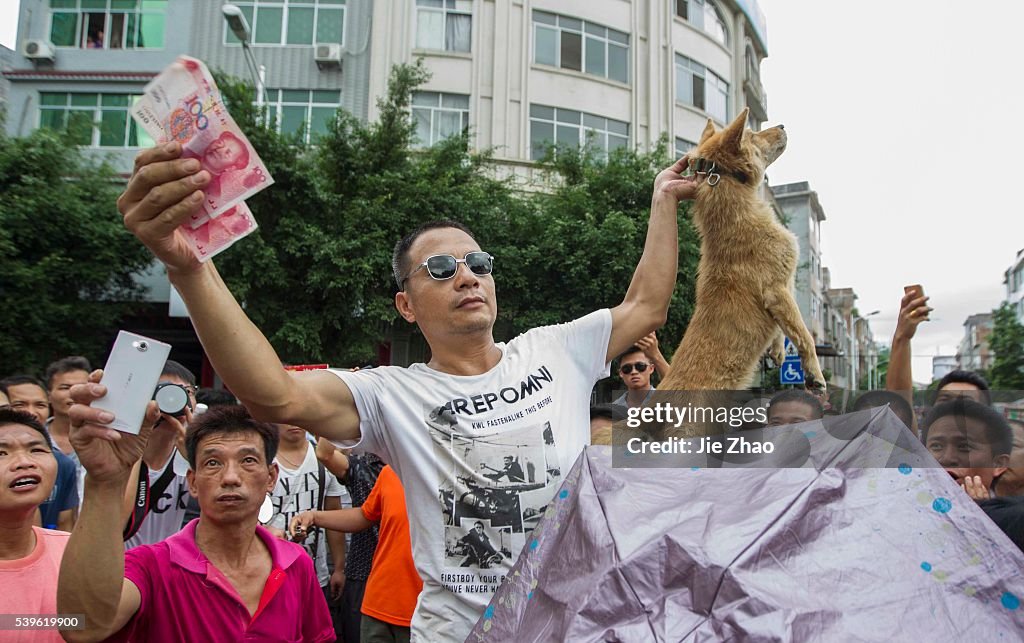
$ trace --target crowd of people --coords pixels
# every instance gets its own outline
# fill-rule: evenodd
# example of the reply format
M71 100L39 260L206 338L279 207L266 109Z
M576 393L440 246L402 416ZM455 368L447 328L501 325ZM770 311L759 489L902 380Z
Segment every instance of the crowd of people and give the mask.
M657 175L645 249L622 303L561 325L536 328L504 344L492 336L497 309L492 256L480 248L471 231L455 221L428 222L407 235L394 247L395 306L400 316L419 327L430 348L430 361L405 368L286 371L265 336L250 322L210 262L198 263L176 228L192 211L212 177L174 143L142 152L119 206L128 228L162 261L188 309L207 356L238 402L205 396L186 367L168 360L160 384L181 387L189 400L180 411L164 412L151 401L138 435L112 430L112 414L91 405L107 391L84 358L64 358L45 369L45 382L18 375L2 381L0 430L0 580L20 591L0 593L0 613L82 615L80 630L16 632L14 640L118 640L463 641L482 613L582 449L650 395L652 372L668 368L654 333L665 321L677 271L677 203L695 195L696 179L684 177L685 157ZM922 440L965 489L1012 538L1021 503L1005 500L1021 490L1020 456L1006 422L958 380L954 400L937 404L920 429ZM785 391L769 404L769 424L812 421L826 413L819 397L800 391ZM590 393L616 359L628 390L616 404L591 410ZM865 404L900 406L897 393Z

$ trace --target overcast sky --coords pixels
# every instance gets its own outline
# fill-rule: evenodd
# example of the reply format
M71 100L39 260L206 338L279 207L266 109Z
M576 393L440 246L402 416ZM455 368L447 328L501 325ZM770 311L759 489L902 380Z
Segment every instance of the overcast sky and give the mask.
M929 382L932 355L955 353L967 315L991 310L1004 298L1003 273L1024 245L1024 221L1017 201L1024 133L1015 116L1024 92L1015 62L1020 56L1017 33L1024 22L1024 1L1006 0L972 3L937 0L826 2L819 0L759 0L767 19L769 55L761 67L771 123L785 123L790 139L788 151L768 170L772 184L807 180L818 194L827 218L822 226L823 264L831 269L833 287L854 287L860 312L882 311L870 320L876 338L887 342L893 331L903 284L922 283L935 311L914 342L914 381ZM0 0L0 43L14 49L18 2Z

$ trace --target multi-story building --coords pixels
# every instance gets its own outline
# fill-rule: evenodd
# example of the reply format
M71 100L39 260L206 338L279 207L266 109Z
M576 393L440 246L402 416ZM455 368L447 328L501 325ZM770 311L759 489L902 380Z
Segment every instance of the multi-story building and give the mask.
M182 53L202 58L209 66L246 79L251 78L242 47L227 25L221 11L222 3L192 0L23 0L19 17L17 55L4 75L11 85L7 130L13 135L23 135L38 127L64 128L75 118L91 120L93 127L81 128L80 144L91 153L103 155L123 172L127 172L138 149L153 144L128 115L129 108L148 81ZM372 3L341 0L282 0L278 2L242 0L236 3L250 22L253 57L263 72L270 111L283 131L306 131L306 136L323 130L339 105L358 116L366 118L369 63L368 42Z
M7 105L10 88L10 83L1 73L9 69L15 53L10 49L4 46L0 45L0 111L4 112L8 111Z
M374 10L370 84L370 97L383 96L389 67L422 57L433 76L413 98L413 114L421 142L428 144L470 125L476 149L493 149L497 159L517 176L529 180L534 160L541 158L550 143L573 145L591 144L604 151L626 146L647 147L666 134L678 154L694 147L709 117L722 127L749 105L751 125L756 128L767 119L766 98L759 79L759 64L766 54L765 20L754 0L597 0L570 2L551 0L380 0ZM377 113L371 100L370 119Z
M824 312L825 296L829 286L825 285L824 272L821 259L821 223L827 219L816 192L810 189L809 183L805 181L787 184L771 186L770 190L783 213L783 219L788 229L796 235L799 243L800 253L796 279L795 297L805 323L818 345L826 341L826 318Z
M1017 253L1013 264L1005 271L1003 283L1006 285L1006 297L1005 302L1011 305L1016 312L1018 320L1024 323L1024 249L1020 249Z
M993 316L990 312L970 315L964 323L964 335L961 341L956 355L957 367L964 370L978 371L988 369L991 365L994 354L990 351L988 339L993 329Z

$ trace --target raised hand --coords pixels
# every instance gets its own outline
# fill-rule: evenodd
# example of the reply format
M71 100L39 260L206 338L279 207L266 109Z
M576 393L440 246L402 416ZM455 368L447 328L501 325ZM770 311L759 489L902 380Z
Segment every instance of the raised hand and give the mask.
M670 196L677 201L687 200L695 198L699 184L703 179L696 176L684 177L682 174L689 165L689 156L685 155L669 167L659 173L654 181L654 196L661 194Z
M124 217L125 226L170 270L185 271L196 269L200 265L184 234L177 229L200 207L204 197L202 190L211 180L209 172L202 170L198 159L180 159L181 147L177 142L144 150L136 156L133 174L124 193L118 199L118 208Z
M112 413L91 407L91 403L106 394L106 387L98 383L102 376L102 370L96 370L89 377L89 383L73 386L70 392L74 404L70 407L70 441L81 463L92 480L105 482L127 480L134 463L140 459L154 425L159 417L159 411L156 402L150 401L139 435L122 433L106 425L115 418Z
M901 301L896 331L896 338L907 340L912 339L916 332L918 325L925 321L929 321L929 314L933 309L927 305L928 299L918 285L907 289Z

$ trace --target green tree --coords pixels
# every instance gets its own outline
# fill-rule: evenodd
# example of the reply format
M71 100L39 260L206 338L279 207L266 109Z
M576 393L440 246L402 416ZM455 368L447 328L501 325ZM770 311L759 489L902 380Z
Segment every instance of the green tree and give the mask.
M1004 302L999 308L993 311L993 329L989 337L989 346L995 357L988 372L990 386L995 390L1024 390L1024 327L1017 318L1013 306Z
M111 167L86 160L66 135L40 129L25 138L12 138L0 132L0 293L6 310L0 321L0 373L26 372L38 374L53 359L79 353L95 359L104 353L119 319L131 310L141 291L131 276L150 264L150 255L124 227L115 202L122 187Z

